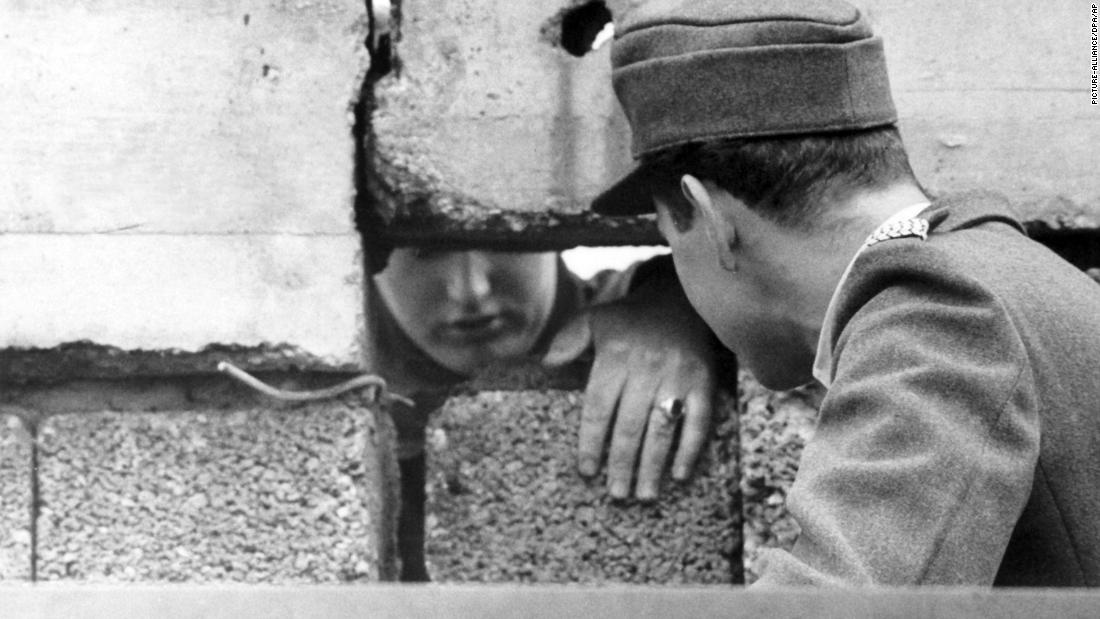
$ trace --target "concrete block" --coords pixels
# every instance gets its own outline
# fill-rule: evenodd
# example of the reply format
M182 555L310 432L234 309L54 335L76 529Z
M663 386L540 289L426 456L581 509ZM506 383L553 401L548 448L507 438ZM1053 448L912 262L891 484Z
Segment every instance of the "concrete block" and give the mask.
M878 0L857 3L865 8L885 42L888 65L903 132L916 174L929 189L939 193L977 188L993 189L1010 196L1033 232L1041 234L1050 230L1100 230L1100 189L1094 170L1095 145L1100 139L1100 120L1090 103L1088 70L1090 26L1088 7L1064 1L1041 5L1019 0L994 5L936 0L918 5Z
M960 3L949 0L929 0L920 4L902 3L891 0L853 0L855 4L866 11L875 29L884 39L892 85L896 93L912 91L980 91L984 90L1017 91L1038 91L1077 90L1084 110L1088 104L1086 62L1089 56L1089 6L1060 1L1041 5L1021 0L1009 0L998 3Z
M121 350L199 351L211 344L245 347L273 346L307 366L357 366L361 364L364 300L361 256L358 235L121 235L0 234L0 297L5 301L0 316L0 349L51 349L68 342L87 341Z
M346 234L352 231L354 149L351 110L367 68L365 3L361 0L264 1L176 0L161 2L101 2L78 0L61 3L0 3L0 84L0 205L0 232L43 233L242 233Z
M737 489L737 420L727 412L721 420L691 483L674 485L668 480L657 503L612 502L607 495L604 478L586 481L575 472L575 453L581 401L578 392L552 391L490 392L452 398L434 421L429 437L428 560L433 579L446 582L481 582L600 583L619 582L663 584L740 582L741 520Z
M526 235L524 240L544 244L611 244L632 238L645 243L647 226L637 222L591 220L586 211L590 199L630 167L628 127L610 88L610 60L607 46L578 57L561 47L563 13L584 3L572 0L406 1L401 2L396 49L400 70L385 77L374 87L377 107L372 116L370 186L392 228L386 234L418 242L448 235L465 239L506 241L533 227L540 235Z
M30 580L32 569L32 539L31 514L32 492L32 469L31 436L18 417L8 414L0 414L0 581Z
M5 301L0 324L0 368L8 378L213 372L208 348L232 349L234 361L251 368L349 369L363 366L363 280L359 240L354 221L356 145L352 135L353 113L368 66L366 6L362 0L142 2L106 3L79 0L62 3L5 3L0 6L0 84L0 234L0 297Z
M987 90L912 91L897 93L901 129L916 174L930 191L941 193L971 189L996 190L1008 196L1033 232L1079 230L1100 231L1100 183L1096 182L1094 154L1100 139L1100 116L1086 108L1085 92L1046 90Z
M363 581L392 577L392 522L387 510L392 504L392 435L386 416L350 399L292 407L120 413L76 413L51 416L41 425L39 466L41 501L37 555L40 581L237 581L270 583Z

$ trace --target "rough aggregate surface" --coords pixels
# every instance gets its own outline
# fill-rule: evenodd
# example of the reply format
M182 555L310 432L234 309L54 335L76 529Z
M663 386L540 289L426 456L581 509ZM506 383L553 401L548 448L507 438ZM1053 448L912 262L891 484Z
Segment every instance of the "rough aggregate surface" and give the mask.
M572 391L550 391L490 392L452 397L433 421L429 431L428 530L427 553L433 580L448 582L645 583L653 584L728 583L740 581L741 519L737 495L737 421L730 403L723 406L713 436L690 483L676 484L666 479L658 502L612 501L607 494L604 476L585 481L575 469L575 447L582 395Z
M11 580L25 580L30 578L31 558L30 506L31 502L31 438L16 416L0 415L0 581Z
M149 581L301 583L376 580L378 576L378 540L371 505L383 492L377 481L375 415L349 400L303 406L229 411L64 414L50 417L41 428L38 575L40 580Z
M764 388L748 372L742 372L740 378L741 426L741 490L744 519L744 559L746 584L750 584L758 578L758 558L762 550L769 548L791 549L800 532L799 527L786 508L786 497L795 477L804 446L813 436L820 399L825 391L819 386L776 392Z

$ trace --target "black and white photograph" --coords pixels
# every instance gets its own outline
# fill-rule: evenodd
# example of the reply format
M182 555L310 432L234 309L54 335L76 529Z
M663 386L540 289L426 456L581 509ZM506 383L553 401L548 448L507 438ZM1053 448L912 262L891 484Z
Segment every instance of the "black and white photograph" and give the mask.
M1100 606L1100 6L1086 1L819 0L0 0L0 617L444 617L922 617L1097 617Z

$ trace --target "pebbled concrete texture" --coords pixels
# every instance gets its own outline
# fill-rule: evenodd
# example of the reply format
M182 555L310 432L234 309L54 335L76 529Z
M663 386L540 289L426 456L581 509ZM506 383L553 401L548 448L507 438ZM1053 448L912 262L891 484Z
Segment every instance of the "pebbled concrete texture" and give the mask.
M41 424L39 465L41 506L37 552L38 578L45 581L234 581L275 583L350 582L390 577L392 515L385 513L387 494L392 492L392 432L382 426L389 420L350 398L339 401L291 407L261 407L244 410L73 413L51 416Z
M803 449L814 433L817 415L824 389L819 386L809 386L793 390L778 392L769 390L760 385L750 373L742 371L739 378L741 461L740 489L744 519L744 563L746 584L752 584L758 577L758 558L761 551L768 548L791 549L800 532L800 527L787 510L786 497L796 475Z
M18 417L8 414L0 414L0 581L17 581L30 579L32 560L31 506L32 496L32 469L31 436Z
M434 421L429 436L428 526L427 555L432 579L445 582L632 583L669 584L740 582L740 508L737 497L737 421L727 412L720 422L692 481L681 486L666 482L658 503L613 502L607 497L603 476L587 482L575 470L575 443L582 396L575 391L488 392L451 398Z

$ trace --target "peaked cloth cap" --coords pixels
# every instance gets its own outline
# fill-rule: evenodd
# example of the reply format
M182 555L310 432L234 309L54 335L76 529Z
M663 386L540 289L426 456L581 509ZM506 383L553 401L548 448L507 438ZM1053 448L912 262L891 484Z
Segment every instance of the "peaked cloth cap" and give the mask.
M876 37L861 10L840 0L649 0L637 5L618 22L612 49L612 83L632 130L632 154L635 159L683 144L718 139L792 135L864 129L895 123L896 113L891 97L881 37ZM640 167L596 198L592 206L599 213L611 215L634 214L652 210L652 200L646 187L645 170Z

